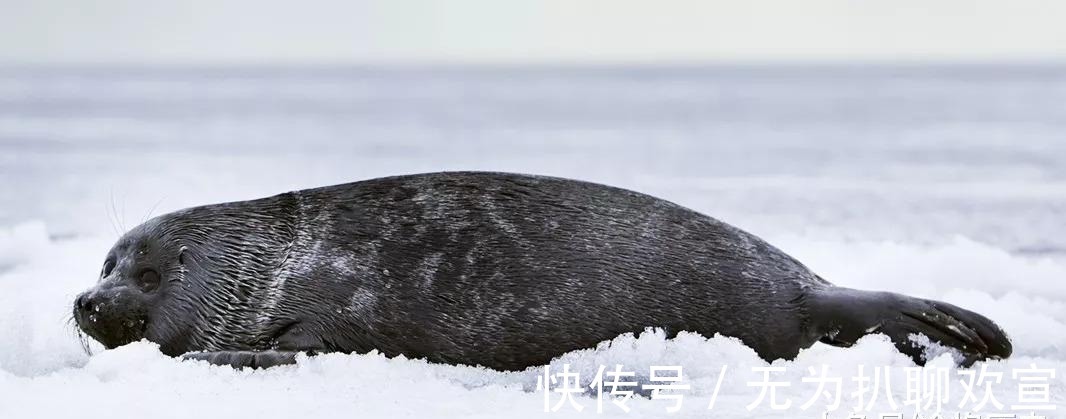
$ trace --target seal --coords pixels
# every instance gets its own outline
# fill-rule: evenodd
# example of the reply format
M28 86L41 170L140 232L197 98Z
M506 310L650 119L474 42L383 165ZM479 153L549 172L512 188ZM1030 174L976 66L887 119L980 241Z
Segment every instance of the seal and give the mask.
M297 353L363 353L372 351L451 364L480 365L499 370L519 370L546 363L565 352L591 347L625 333L660 327L672 336L681 331L737 337L766 360L790 359L817 341L848 347L864 334L883 333L917 363L924 363L924 348L914 342L917 334L958 351L962 363L1010 356L1011 344L1004 332L986 317L949 304L886 292L872 292L836 287L778 249L751 234L671 202L627 190L581 181L530 175L478 172L449 172L390 177L286 193L268 198L195 207L156 217L127 232L108 253L98 283L74 301L74 318L80 330L110 348L147 338L166 354L237 367L266 367L294 362Z

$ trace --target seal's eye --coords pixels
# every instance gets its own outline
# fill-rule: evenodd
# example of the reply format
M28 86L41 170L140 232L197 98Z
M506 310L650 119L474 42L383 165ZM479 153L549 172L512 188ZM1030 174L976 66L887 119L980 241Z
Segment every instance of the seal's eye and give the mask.
M106 260L103 268L101 277L106 277L110 275L113 270L115 266L115 260L110 258Z
M147 292L157 289L160 284L160 276L155 270L147 269L138 274L136 282L138 287Z

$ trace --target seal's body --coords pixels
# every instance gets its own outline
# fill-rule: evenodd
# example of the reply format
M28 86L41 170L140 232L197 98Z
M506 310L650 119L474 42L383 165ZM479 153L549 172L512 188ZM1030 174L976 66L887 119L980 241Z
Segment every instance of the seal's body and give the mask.
M75 302L75 318L84 332L111 348L144 338L159 344L163 352L238 366L267 366L291 361L295 352L379 352L439 362L515 370L546 363L558 355L648 327L737 337L767 359L790 358L817 341L847 346L866 333L887 333L901 350L921 362L921 349L912 345L910 334L921 333L964 354L967 361L1010 355L1010 343L1001 330L983 316L940 302L834 287L785 254L751 234L678 205L646 195L597 184L556 178L499 173L455 172L392 177L287 193L259 200L196 207L157 217L127 233L109 253L100 283Z

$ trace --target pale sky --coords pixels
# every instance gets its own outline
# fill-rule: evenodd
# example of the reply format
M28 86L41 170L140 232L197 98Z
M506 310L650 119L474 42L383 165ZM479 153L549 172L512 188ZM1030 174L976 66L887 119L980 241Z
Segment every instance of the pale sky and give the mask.
M605 0L293 0L289 1L257 0L0 0L0 64L38 64L59 63L180 65L438 63L558 64L577 63L671 63L733 61L1066 61L1066 0Z

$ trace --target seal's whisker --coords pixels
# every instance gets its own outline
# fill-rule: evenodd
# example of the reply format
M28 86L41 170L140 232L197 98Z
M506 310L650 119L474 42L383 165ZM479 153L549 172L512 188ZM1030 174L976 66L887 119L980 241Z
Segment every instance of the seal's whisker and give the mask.
M91 347L90 339L79 327L72 313L65 315L65 322L78 340L80 346L85 354L92 356L93 354Z
M91 346L88 336L80 330L76 330L76 333L83 351L87 355L92 356L93 352Z
M117 237L122 235L118 225L117 214L115 208L114 192L112 187L109 191L109 203L104 205L107 213L108 219Z
M126 231L125 215L126 203L124 198L123 196L122 202L122 206L121 208L122 210L120 214L120 226L122 229L122 231Z
M105 213L114 233L118 236L120 235L118 228L113 219L111 215L110 208L106 202L104 205Z
M143 219L142 219L141 223L143 223L149 220L157 207L158 207L165 198L161 198L151 207L150 207L147 213Z

